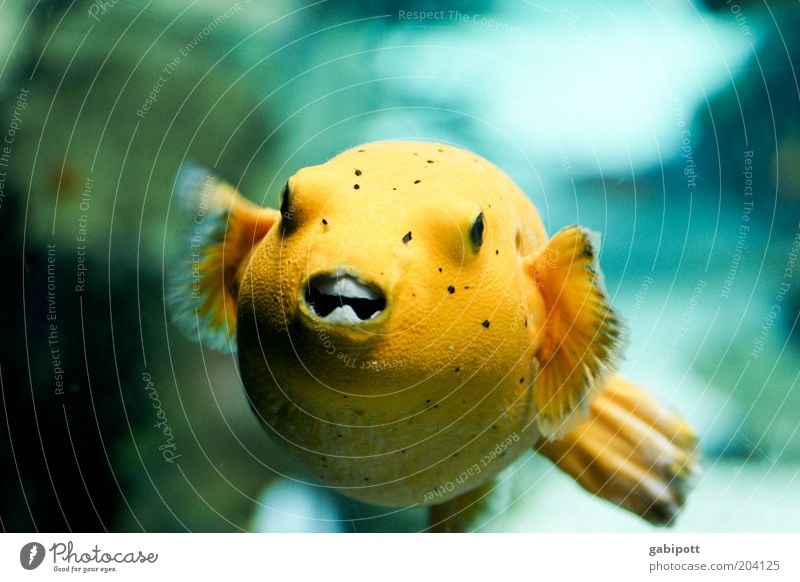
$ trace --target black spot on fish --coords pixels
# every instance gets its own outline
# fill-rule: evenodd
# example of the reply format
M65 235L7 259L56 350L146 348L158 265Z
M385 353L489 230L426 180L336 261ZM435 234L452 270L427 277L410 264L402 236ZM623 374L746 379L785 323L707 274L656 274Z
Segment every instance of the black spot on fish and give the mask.
M360 186L359 184L354 184L353 188L357 190L361 187Z
M426 402L426 404L429 404L431 401L431 399L427 399Z
M433 164L434 162L434 160L427 160L428 165L429 164Z
M594 258L594 250L591 244L586 244L584 247L583 252L584 256L588 258Z
M395 187L393 187L392 190L395 191L398 189Z
M464 289L467 290L471 287L468 286L464 286Z
M362 149L357 150L358 153L362 153L366 150Z
M337 433L337 437L339 438L343 438L343 435L339 433L338 435Z
M402 239L403 244L406 244L412 240L412 234L410 230L409 232L404 235Z
M401 450L401 454L405 454L406 452L406 450Z
M492 428L493 430L497 430L498 429L497 425L493 425Z
M371 479L368 477L364 477L364 481L368 481Z
M524 321L524 325L527 329L528 325L528 321L527 317L525 317Z
M418 179L414 181L414 184L418 184L422 181L419 179Z
M458 373L460 371L460 367L456 367L454 370L454 372Z
M453 285L449 285L451 286L448 286L448 291L450 294L454 294L455 292L455 287Z
M355 172L354 172L356 176L360 176L362 173L360 169L355 169Z
M457 452L452 455L454 457L458 457L458 452Z
M440 273L443 271L442 267L439 267L438 270Z
M485 328L488 328L490 326L490 322L489 320L485 320L482 322L482 326Z
M496 250L496 255L499 255L499 250L500 249Z
M523 384L524 380L524 377L522 377L519 379L519 383L522 384Z
M439 148L436 150L441 153L445 152L444 151L443 149Z
M322 224L325 225L329 224L328 223L327 220L323 218L322 220Z

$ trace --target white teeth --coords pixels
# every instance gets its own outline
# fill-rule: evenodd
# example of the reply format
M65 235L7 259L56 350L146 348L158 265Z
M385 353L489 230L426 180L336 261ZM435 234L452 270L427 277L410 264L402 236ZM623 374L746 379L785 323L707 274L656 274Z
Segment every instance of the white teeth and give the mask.
M349 324L353 324L362 321L350 305L343 305L335 308L330 314L325 317L325 320L332 323L336 323L340 324L344 323Z
M334 274L316 276L309 282L306 292L306 299L309 308L316 317L329 323L343 325L352 325L376 318L382 313L386 306L386 300L382 294L376 287L364 285L354 276L337 270Z
M379 298L379 295L373 290L361 284L352 277L345 275L323 281L318 287L319 292L327 295L349 297L359 299L368 299L373 300Z

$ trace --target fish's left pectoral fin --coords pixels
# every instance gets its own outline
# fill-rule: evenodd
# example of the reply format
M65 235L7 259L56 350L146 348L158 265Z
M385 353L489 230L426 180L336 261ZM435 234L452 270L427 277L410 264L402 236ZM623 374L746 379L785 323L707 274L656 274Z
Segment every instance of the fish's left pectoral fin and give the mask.
M565 433L586 417L588 409L588 397L614 371L617 348L620 342L620 323L606 296L597 262L597 248L593 241L595 234L578 226L571 226L558 232L540 252L525 259L525 268L532 282L538 289L544 303L545 319L536 355L539 365L533 396L537 410L537 420L540 431L546 437L555 437Z
M185 232L169 274L172 279L169 300L170 312L175 323L189 338L207 347L222 351L235 351L236 307L239 284L253 249L278 221L280 214L276 210L260 207L243 197L233 186L218 179L208 170L199 166L187 165L182 168L176 182L176 194L185 226Z

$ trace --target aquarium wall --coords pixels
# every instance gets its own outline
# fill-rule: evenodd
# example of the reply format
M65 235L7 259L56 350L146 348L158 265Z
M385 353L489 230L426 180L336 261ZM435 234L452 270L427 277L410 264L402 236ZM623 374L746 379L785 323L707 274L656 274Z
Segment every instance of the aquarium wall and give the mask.
M2 261L0 327L0 466L0 529L7 531L219 531L318 532L421 531L429 526L423 507L382 508L351 500L299 469L261 427L240 381L237 354L211 351L180 333L167 305L172 261L185 233L175 180L185 163L207 166L256 204L278 208L281 188L296 171L364 142L401 139L439 142L470 149L498 166L526 192L550 234L577 223L600 234L599 260L608 297L623 319L625 357L618 362L619 371L683 415L698 434L702 471L673 530L697 532L797 532L800 528L800 96L795 64L800 55L800 10L795 2L537 2L382 0L367 3L227 0L77 1L9 2L0 6L0 229ZM470 522L470 531L568 532L649 531L653 526L589 494L532 449L503 472L489 505Z

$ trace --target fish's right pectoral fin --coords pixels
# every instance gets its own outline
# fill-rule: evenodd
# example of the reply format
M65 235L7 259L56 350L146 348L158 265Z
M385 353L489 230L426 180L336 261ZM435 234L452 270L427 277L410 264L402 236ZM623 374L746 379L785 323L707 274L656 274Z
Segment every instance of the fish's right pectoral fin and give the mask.
M186 224L184 236L180 243L176 259L168 276L172 278L168 300L172 317L177 326L191 339L207 347L223 351L235 351L236 305L239 285L253 249L278 221L280 213L274 209L260 207L244 198L234 187L218 179L208 169L188 164L181 169L176 184L176 193Z
M637 386L619 377L612 377L590 403L589 418L560 439L542 439L536 449L573 478L586 490L640 516L655 525L670 525L684 504L688 493L701 473L695 452L697 441L695 434L682 418L661 404Z
M597 264L598 251L595 234L579 226L572 226L557 232L540 252L525 259L524 266L533 284L537 285L546 312L541 339L536 353L539 369L535 382L533 395L537 410L537 421L540 432L546 437L556 437L568 431L585 417L590 396L614 370L617 350L620 340L620 323L604 292L601 273Z

